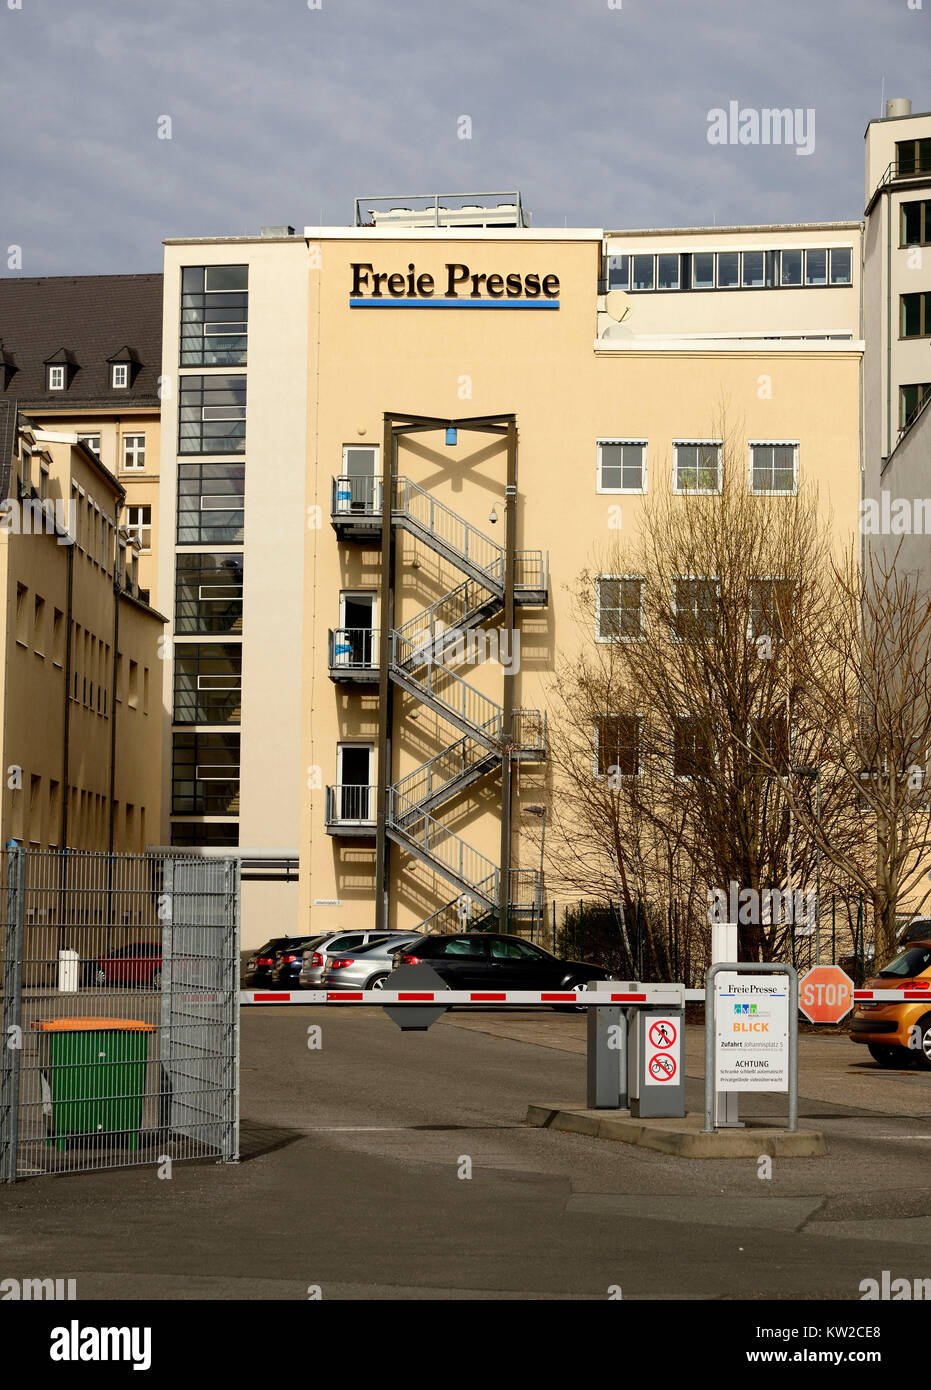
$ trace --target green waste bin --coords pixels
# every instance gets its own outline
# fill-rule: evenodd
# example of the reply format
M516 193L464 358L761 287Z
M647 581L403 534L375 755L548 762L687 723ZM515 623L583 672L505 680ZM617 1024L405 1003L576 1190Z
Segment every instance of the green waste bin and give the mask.
M63 1151L70 1137L91 1137L101 1134L126 1134L132 1151L138 1148L148 1057L149 1034L155 1031L154 1025L139 1020L98 1017L63 1017L35 1021L33 1026L40 1034L43 1105L46 1117L47 1143Z

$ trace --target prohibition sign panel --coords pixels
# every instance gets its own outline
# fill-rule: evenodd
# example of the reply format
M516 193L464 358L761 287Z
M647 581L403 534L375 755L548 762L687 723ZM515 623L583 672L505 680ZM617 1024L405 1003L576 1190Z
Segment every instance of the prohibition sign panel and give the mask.
M658 1050L673 1047L677 1041L678 1033L676 1026L670 1019L660 1019L652 1023L649 1030L649 1043Z
M677 1071L676 1059L667 1052L658 1052L649 1058L648 1067L649 1075L654 1082L668 1082L675 1078Z

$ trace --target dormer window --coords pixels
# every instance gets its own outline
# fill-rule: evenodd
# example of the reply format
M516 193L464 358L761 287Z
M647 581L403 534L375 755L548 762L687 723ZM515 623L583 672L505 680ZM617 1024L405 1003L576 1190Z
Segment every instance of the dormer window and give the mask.
M114 389L124 389L128 387L129 383L129 368L127 363L114 363L111 369L111 384Z
M65 390L65 367L61 365L48 366L48 390Z

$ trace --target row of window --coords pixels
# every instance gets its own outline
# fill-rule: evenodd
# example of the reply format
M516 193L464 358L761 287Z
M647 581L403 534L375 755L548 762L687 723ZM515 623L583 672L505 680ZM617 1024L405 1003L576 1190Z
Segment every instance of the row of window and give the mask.
M28 845L58 847L61 833L61 784L59 780L23 773L22 784L13 788L11 799L11 834L13 839ZM70 846L102 847L109 842L110 800L104 794L73 786L69 790L69 813L68 840ZM146 806L116 801L114 805L114 839L118 848L139 849L145 846Z
M595 633L597 641L612 642L642 639L645 635L644 612L645 578L634 575L601 575L595 580ZM719 581L713 577L678 576L673 581L671 613L675 623L675 634L683 639L712 634L718 624L720 605ZM794 585L791 579L758 578L750 580L748 638L791 638L792 620Z
M97 713L107 716L111 678L111 645L79 623L71 621L71 664L72 684L70 698ZM63 668L66 654L65 643L66 622L63 611L52 605L50 614L46 599L18 582L16 590L15 629L16 642L42 659L49 657L55 666ZM131 659L127 659L124 673L124 656L119 652L117 659L115 695L118 704L124 700L129 708L141 708L147 714L149 695L149 668Z
M74 369L66 363L47 365L47 370L46 382L48 391L63 391L67 389L74 374ZM129 362L111 363L110 372L110 384L112 389L121 390L130 388L132 376Z
M223 633L240 634L242 629L244 556L240 554L181 553L176 555L175 588L175 631L180 634L207 633Z
M597 717L593 730L594 773L597 778L636 778L642 774L642 716L638 714L610 714ZM668 766L674 777L683 779L706 775L711 772L714 758L713 746L706 720L696 716L683 715L675 718L669 731ZM772 735L769 753L780 749L781 730L777 727Z
M128 471L142 471L146 466L146 437L144 433L123 434L121 469ZM78 434L78 440L99 457L101 456L101 433Z
M635 292L732 289L785 288L851 285L852 248L839 248L729 251L637 253L607 256L607 288Z
M648 480L647 441L631 439L604 439L597 442L597 489L599 493L646 493ZM750 441L748 448L748 484L751 492L760 495L793 494L798 490L798 441ZM674 441L672 482L675 493L716 493L721 489L723 460L721 441Z

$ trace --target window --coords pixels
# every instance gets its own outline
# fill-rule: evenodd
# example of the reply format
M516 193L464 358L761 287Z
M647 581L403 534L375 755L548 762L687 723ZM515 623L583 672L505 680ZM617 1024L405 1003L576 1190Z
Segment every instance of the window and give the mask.
M53 612L52 638L51 640L52 658L54 665L63 666L65 632L64 615L62 611L55 608Z
M608 290L620 289L625 291L630 289L630 257L626 255L620 256L608 256L608 263L607 286Z
M797 470L798 448L797 443L770 443L750 442L750 491L756 494L795 494L797 487Z
M901 204L901 246L931 244L931 199Z
M221 366L244 365L246 361L248 306L248 266L186 267L182 269L181 322L181 366Z
M65 387L65 367L60 366L50 366L48 369L48 390L63 390Z
M678 254L660 254L657 258L658 267L657 280L657 287L661 290L678 290L680 286L680 258Z
M644 580L638 577L599 576L596 580L596 641L607 642L640 639L643 634L642 600Z
M598 778L637 777L640 772L640 742L641 716L609 714L597 717L594 728L595 774Z
M142 470L145 465L145 434L130 434L123 437L123 468L131 470Z
M126 508L126 526L128 530L136 535L143 550L151 550L151 505L134 505Z
M718 271L717 282L719 288L730 288L739 286L739 263L740 257L738 252L722 252L717 255L717 267Z
M699 716L680 716L675 719L673 727L673 773L675 777L687 778L711 774L713 767L713 747L708 726Z
M174 649L174 722L181 723L225 724L239 722L241 716L242 644L178 643Z
M674 492L714 493L720 491L721 481L721 441L674 442Z
M129 707L134 709L138 708L139 702L139 670L138 663L130 659L129 662L129 670L127 703Z
M904 430L910 425L924 404L931 394L931 383L917 383L900 387L899 395L900 407L899 413L900 419L900 428Z
M179 847L237 847L239 843L239 832L237 824L228 822L195 822L173 822L171 826L171 845Z
M719 603L719 586L716 578L678 577L673 582L673 606L676 635L684 640L713 636L717 626Z
M851 285L851 267L852 257L850 248L835 248L830 251L830 284L835 285Z
M898 176L903 177L931 173L931 137L921 139L911 139L896 143L896 159Z
M790 751L790 741L788 735L789 725L784 711L771 711L766 723L762 727L753 729L752 737L748 740L751 750L750 759L751 765L757 773L764 776L771 775L769 768L771 762L775 764L777 770L784 774L789 771Z
M470 937L452 937L444 941L440 941L431 953L441 957L465 957L473 959L484 959L487 955L487 943L483 940Z
M691 284L693 289L710 289L714 287L715 279L715 257L713 252L706 253L696 253L692 256L691 275Z
M600 440L598 444L598 472L597 489L599 493L642 493L646 491L647 482L646 465L646 441Z
M172 813L180 814L236 815L239 809L240 733L215 732L207 733L178 731L172 734Z
M16 641L23 646L28 646L29 630L28 605L28 588L17 582L16 591Z
M764 267L764 251L744 252L742 256L742 287L761 287L765 284Z
M901 338L931 336L931 291L900 296L901 308Z
M179 433L179 454L219 454L244 452L246 423L246 377L242 375L225 375L203 376L182 376L180 384Z
M795 590L794 581L790 579L760 579L750 580L750 639L755 640L759 637L791 639L793 630L794 594Z
M631 289L636 291L653 290L655 285L655 259L653 255L640 254L632 256L632 278Z
M780 284L784 287L797 287L802 285L802 273L803 253L800 249L782 250L780 269Z
M530 961L539 965L545 961L553 961L552 957L531 943L513 938L497 937L492 937L490 942L492 959L499 960Z
M805 254L805 284L809 286L827 285L827 250L807 250Z
M101 453L101 436L98 432L91 434L78 434L78 441L93 452L99 457Z
M45 599L35 594L34 599L33 626L33 647L37 654L44 657L45 649Z
M242 544L244 535L244 488L245 466L242 462L225 463L180 463L178 467L177 538L179 544Z
M114 389L124 389L128 387L129 383L129 366L125 363L114 363L111 368L111 384Z
M175 626L177 633L241 633L243 606L243 555L192 553L179 552L176 558Z

